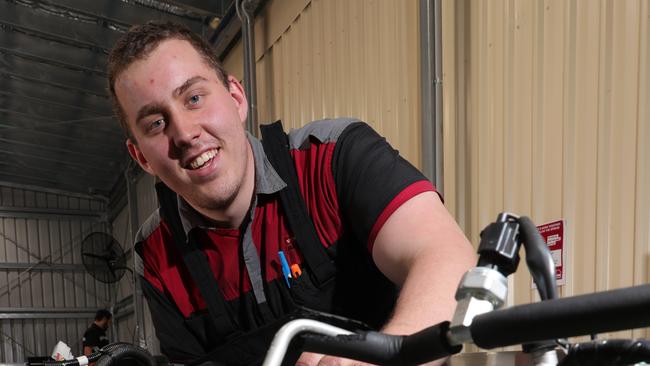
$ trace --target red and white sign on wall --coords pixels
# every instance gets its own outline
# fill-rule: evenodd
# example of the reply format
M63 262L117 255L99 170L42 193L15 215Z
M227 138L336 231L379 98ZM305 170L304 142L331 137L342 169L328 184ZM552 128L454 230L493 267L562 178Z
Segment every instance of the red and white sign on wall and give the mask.
M564 285L566 281L565 264L565 255L564 228L564 219L544 224L537 227L542 237L546 243L552 255L555 265L557 285Z

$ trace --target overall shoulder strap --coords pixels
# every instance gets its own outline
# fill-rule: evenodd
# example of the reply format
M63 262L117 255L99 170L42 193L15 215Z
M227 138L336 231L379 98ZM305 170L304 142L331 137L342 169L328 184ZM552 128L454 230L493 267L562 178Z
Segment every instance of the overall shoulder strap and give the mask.
M232 335L235 331L234 317L232 317L229 311L225 300L217 285L216 281L210 267L206 256L197 246L193 239L188 240L185 233L178 211L177 195L162 183L157 183L156 189L161 210L160 209L161 216L169 225L173 235L174 243L182 255L186 266L197 286L207 305L209 313L214 323L217 334L221 337L226 337Z
M336 268L321 243L307 209L299 188L294 162L289 152L288 136L283 131L281 121L266 125L260 125L263 146L268 159L281 178L286 182L287 186L279 192L282 205L290 227L301 251L318 285L321 285L333 278L336 272Z

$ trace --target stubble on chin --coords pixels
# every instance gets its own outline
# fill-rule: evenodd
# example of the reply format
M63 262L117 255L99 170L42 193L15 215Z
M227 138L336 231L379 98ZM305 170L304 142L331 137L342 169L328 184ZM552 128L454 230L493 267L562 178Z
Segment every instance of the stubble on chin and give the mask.
M206 210L213 211L226 211L234 202L240 189L240 185L236 185L238 186L224 187L218 190L221 192L209 192L212 194L205 194L201 195L197 194L198 197L193 197L197 205Z

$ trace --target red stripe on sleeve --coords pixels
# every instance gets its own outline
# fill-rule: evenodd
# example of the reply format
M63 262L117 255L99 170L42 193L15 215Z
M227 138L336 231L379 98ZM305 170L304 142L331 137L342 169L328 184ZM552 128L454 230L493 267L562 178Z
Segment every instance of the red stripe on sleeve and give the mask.
M369 235L367 244L369 252L372 253L372 251L377 234L394 211L411 198L418 194L429 191L436 191L436 189L429 180L422 180L413 183L405 188L397 195L393 199L383 210L375 222Z

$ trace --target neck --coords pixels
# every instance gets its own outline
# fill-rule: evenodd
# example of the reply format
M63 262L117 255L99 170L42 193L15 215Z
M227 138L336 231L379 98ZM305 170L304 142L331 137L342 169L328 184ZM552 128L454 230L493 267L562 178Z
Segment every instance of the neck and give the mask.
M226 209L208 209L192 205L193 208L218 227L233 228L237 228L241 225L249 211L250 207L252 203L255 185L255 171L254 160L251 146L247 143L247 160L243 182L231 204Z

